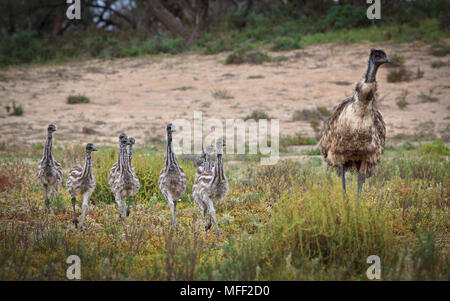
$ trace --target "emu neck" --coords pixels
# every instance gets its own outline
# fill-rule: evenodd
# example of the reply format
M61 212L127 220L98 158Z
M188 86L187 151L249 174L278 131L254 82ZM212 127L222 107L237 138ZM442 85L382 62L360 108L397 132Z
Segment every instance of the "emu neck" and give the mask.
M133 154L132 145L130 145L129 148L128 153L129 159L129 163L131 166L132 162L132 158Z
M211 170L212 169L212 165L211 156L208 154L206 154L206 159L205 157L206 162L206 166L208 170Z
M126 146L124 146L120 145L119 148L118 158L119 168L122 170L124 170L126 162L128 162L128 159L126 157L127 153L126 148Z
M44 150L43 156L48 163L50 163L53 161L52 146L52 133L48 133Z
M92 174L92 159L91 154L90 152L86 152L86 156L84 169L83 171L82 178L90 177Z
M376 81L376 74L379 66L377 65L370 59L368 64L368 68L365 77L365 82L368 83L372 83Z
M214 183L217 181L222 181L226 178L224 176L223 169L222 154L217 154L216 157L216 163L214 167L214 177L212 182Z
M165 161L165 165L166 171L172 164L176 164L177 162L175 156L173 152L172 145L172 133L170 132L168 132L167 137L167 145Z

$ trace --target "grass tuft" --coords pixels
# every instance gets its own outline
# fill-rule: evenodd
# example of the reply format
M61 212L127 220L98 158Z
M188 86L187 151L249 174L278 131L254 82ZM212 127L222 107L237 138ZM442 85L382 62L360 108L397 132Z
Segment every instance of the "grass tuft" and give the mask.
M68 96L67 99L67 103L70 104L76 104L89 103L90 101L91 100L87 97L82 95L78 95L76 96Z

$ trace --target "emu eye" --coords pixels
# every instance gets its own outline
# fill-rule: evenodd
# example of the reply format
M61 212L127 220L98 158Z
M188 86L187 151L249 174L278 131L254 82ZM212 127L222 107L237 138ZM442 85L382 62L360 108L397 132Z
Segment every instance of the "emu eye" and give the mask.
M375 56L376 60L382 59L381 58L381 56L377 55Z

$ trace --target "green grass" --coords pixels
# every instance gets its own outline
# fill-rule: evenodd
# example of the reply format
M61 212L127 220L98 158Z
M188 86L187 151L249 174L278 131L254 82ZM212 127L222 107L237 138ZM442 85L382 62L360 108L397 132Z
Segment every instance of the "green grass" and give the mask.
M0 200L3 210L0 219L0 280L65 280L66 258L73 254L80 256L82 265L82 280L366 280L367 256L374 254L382 257L382 280L449 280L449 249L442 238L448 237L450 227L449 196L450 163L442 158L441 152L399 149L386 152L375 176L368 181L358 210L356 210L356 175L348 173L348 197L343 197L339 179L335 173L316 164L281 161L275 166L259 166L252 162L231 165L225 162L225 170L230 183L230 189L224 201L216 207L224 237L218 237L212 232L205 233L200 215L191 197L195 168L191 161L180 161L188 179L188 188L177 208L178 227L176 232L169 231L170 212L156 185L163 158L161 153L137 148L133 161L142 186L134 201L127 226L118 222L117 209L106 182L109 170L117 154L115 149L102 149L93 156L97 186L88 211L88 229L82 233L71 225L72 215L69 195L62 188L58 191L53 214L47 216L43 199L43 190L34 175L36 161L41 155L41 146L19 151L5 150L0 155L0 165ZM83 160L82 146L71 149L55 148L55 156L64 166L64 174L78 160ZM442 142L436 141L437 148L442 150Z

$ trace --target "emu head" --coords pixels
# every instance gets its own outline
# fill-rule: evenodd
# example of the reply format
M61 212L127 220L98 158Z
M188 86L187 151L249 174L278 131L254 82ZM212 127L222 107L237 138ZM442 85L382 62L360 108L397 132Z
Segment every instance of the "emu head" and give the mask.
M51 123L48 127L48 133L50 134L56 131L56 126L52 124Z
M223 155L223 149L226 145L226 143L224 139L218 139L216 142L216 154L219 155Z
M134 145L135 143L135 138L131 137L129 139L129 145Z
M172 133L176 131L176 129L175 125L174 125L171 123L168 124L166 129L168 134L171 133Z
M119 144L122 146L126 146L128 143L128 138L126 134L125 133L121 133L119 136Z
M86 151L87 153L91 153L92 151L96 151L98 150L92 143L88 143L86 146Z
M369 61L374 64L374 65L379 66L385 63L390 63L389 59L388 59L386 54L383 50L371 49L371 51Z

